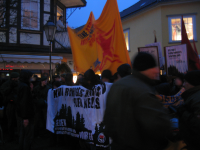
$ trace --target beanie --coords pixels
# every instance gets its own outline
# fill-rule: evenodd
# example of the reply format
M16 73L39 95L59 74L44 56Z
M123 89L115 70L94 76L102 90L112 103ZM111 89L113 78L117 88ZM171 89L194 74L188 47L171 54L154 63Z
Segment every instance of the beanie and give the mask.
M12 72L10 76L10 78L18 78L20 76L18 72Z
M137 70L138 71L142 71L152 68L156 67L157 65L155 58L150 54L145 52L139 52L134 59L133 64L133 69Z
M187 72L187 74L185 76L185 80L190 84L194 86L196 86L200 85L200 70L192 70L194 71Z
M131 74L131 66L128 64L123 64L117 68L117 71L121 78L122 78L126 76Z

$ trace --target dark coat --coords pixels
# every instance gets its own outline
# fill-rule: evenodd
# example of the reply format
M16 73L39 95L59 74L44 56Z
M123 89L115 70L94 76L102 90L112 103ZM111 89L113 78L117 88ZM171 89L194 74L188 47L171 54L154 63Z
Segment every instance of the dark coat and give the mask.
M30 86L29 82L26 80L20 79L20 83L18 89L18 95L17 112L19 117L23 119L30 119L34 117L34 110L33 103L33 99Z
M105 125L105 134L111 137L113 141L112 148L116 150L142 150L146 149L151 150L162 150L165 142L165 138L170 129L170 119L165 108L162 105L156 97L152 88L152 80L143 75L138 72L134 71L133 74L123 78L113 84L107 97L107 101L105 113L103 121Z
M178 110L180 126L180 133L182 136L187 145L189 145L189 148L192 144L192 147L197 147L195 148L200 149L200 142L199 144L200 138L200 86L196 86L196 87L190 89L186 91L182 94L182 98L184 99L185 104L181 106Z
M34 87L33 91L34 99L34 103L35 103L37 107L42 107L46 106L47 102L47 98L48 90L52 87L50 87L47 85L46 85L42 87L41 85L36 85L38 86Z
M4 96L4 100L3 101L4 105L8 105L6 104L10 102L12 103L16 103L17 99L17 95L19 82L17 81L15 81L9 80L5 82L1 85L0 90L3 96Z

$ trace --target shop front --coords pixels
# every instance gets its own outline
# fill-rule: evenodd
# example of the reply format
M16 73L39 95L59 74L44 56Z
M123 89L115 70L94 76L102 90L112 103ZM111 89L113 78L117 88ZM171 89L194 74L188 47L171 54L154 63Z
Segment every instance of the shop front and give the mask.
M17 55L5 54L1 54L0 57L0 77L3 78L8 78L11 72L16 71L20 73L22 69L23 70L29 70L31 71L39 77L44 73L48 73L49 75L50 67L50 63L49 56L45 56L29 55ZM52 73L56 72L55 71L55 67L57 63L61 63L63 57L57 56L52 56L51 59L51 63Z

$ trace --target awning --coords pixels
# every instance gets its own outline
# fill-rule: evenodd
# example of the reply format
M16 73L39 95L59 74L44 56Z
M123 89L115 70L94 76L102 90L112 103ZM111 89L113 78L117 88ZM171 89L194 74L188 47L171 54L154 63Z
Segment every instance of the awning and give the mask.
M5 54L0 54L0 62L7 62L22 63L50 63L50 57L48 56L31 55L21 55ZM56 56L51 56L51 63L61 63L61 61L63 58L64 57Z
M63 4L64 4L66 8L75 7L82 7L86 6L86 1L84 0L58 0Z

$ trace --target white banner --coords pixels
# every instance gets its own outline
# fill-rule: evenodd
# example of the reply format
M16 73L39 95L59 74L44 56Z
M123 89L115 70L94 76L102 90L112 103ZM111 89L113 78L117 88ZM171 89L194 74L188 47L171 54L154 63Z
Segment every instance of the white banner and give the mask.
M65 134L82 139L88 142L96 144L96 146L101 145L102 146L108 145L109 139L105 136L103 132L104 126L102 122L106 105L106 98L112 84L110 83L106 83L104 84L99 84L95 86L92 90L87 89L81 86L65 86L63 85L58 88L53 90L51 88L48 93L48 102L47 117L47 121L46 128L50 131L57 134Z
M168 76L169 75L176 75L178 73L186 73L188 70L188 62L187 51L186 44L182 44L182 45L171 46L169 47L165 47L166 64L166 68Z

